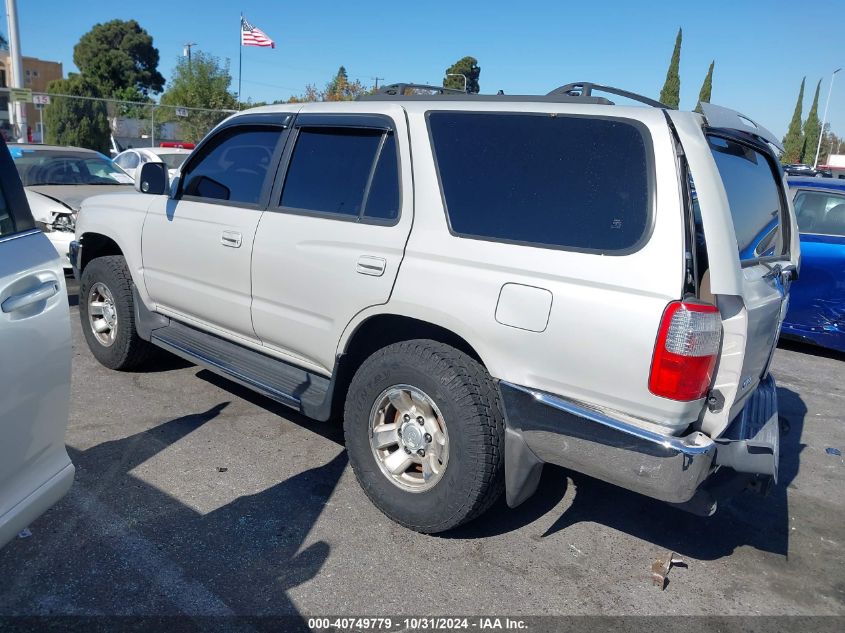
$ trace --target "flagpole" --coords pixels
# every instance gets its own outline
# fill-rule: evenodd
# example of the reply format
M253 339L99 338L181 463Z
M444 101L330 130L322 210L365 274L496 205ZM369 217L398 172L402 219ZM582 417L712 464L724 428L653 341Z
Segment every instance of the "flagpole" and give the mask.
M241 92L242 82L242 60L243 40L242 42L243 34L243 13L241 12L240 20L239 25L239 72L238 95L238 109L241 110L242 96Z

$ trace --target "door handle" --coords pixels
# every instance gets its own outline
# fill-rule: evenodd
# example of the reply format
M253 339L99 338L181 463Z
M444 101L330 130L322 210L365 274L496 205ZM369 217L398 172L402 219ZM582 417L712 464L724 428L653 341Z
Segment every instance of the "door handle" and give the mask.
M19 310L36 303L50 298L58 293L60 288L58 281L49 281L43 283L35 289L28 292L12 296L3 301L0 307L4 313L10 313Z
M241 247L242 239L242 233L235 231L223 231L221 238L221 244L228 247L237 248Z
M385 258L363 255L359 257L355 271L361 274L375 276L382 276L386 269L386 262Z

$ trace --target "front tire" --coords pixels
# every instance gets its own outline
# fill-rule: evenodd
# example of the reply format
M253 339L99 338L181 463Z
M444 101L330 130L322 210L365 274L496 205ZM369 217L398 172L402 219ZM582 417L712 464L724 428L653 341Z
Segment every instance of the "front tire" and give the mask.
M488 509L503 492L504 423L497 390L485 368L477 361L459 350L432 340L412 340L391 345L379 350L362 363L350 384L344 412L344 430L350 462L360 484L371 501L389 518L415 531L426 533L442 532L472 520Z
M138 336L135 324L135 313L132 278L124 258L120 256L104 256L93 260L86 266L81 277L79 309L82 329L90 350L99 362L110 369L127 370L135 368L147 360L154 346Z

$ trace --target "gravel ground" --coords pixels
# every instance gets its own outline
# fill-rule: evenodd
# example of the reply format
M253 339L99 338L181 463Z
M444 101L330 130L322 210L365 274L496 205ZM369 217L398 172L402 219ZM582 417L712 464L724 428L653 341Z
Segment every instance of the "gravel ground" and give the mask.
M76 482L68 496L31 526L32 536L16 539L0 552L0 615L299 615L614 614L744 614L845 615L845 462L826 448L845 450L845 356L802 347L780 347L773 362L782 413L790 427L782 442L781 481L768 498L745 494L722 506L714 517L703 519L564 469L546 467L538 494L516 511L500 503L478 521L441 537L421 536L392 523L367 501L348 466L339 425L311 421L212 374L165 355L153 369L140 373L115 373L98 365L83 342L76 307L72 307L75 356L68 450L77 468ZM689 566L672 569L665 592L651 585L650 564L668 550L677 552Z

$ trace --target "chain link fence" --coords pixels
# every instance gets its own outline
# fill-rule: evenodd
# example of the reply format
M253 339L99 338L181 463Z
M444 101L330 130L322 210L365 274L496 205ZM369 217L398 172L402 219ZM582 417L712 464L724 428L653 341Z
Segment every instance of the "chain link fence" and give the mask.
M82 145L112 155L125 149L143 147L154 147L164 144L174 146L197 143L216 125L236 110L201 108L52 93L15 94L7 88L0 88L0 132L6 140L13 141L23 138L32 143L52 143ZM19 123L19 109L24 109L26 116L26 131Z

